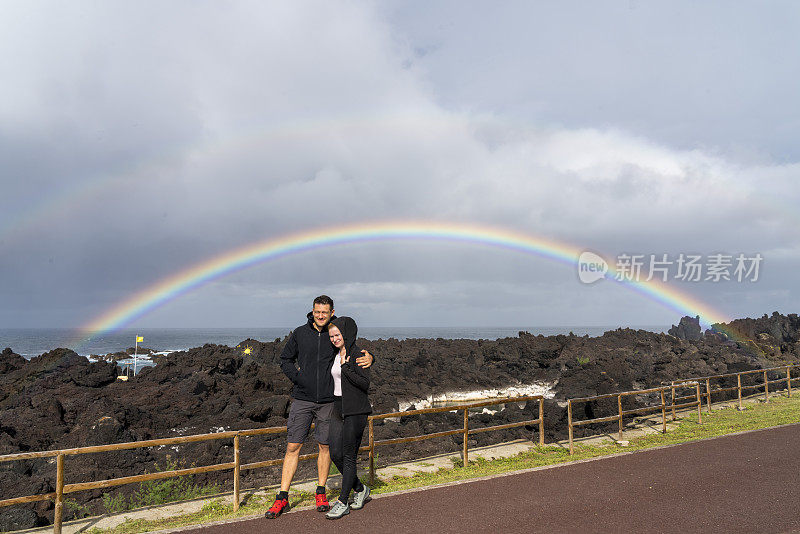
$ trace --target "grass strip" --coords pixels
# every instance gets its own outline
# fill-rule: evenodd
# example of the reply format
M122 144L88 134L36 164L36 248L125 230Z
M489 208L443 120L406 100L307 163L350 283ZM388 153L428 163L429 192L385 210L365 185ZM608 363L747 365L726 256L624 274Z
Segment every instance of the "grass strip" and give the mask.
M732 408L713 408L713 413L709 414L704 411L699 425L696 411L676 420L676 427L665 434L655 433L630 439L627 446L614 443L599 445L575 445L575 455L570 456L567 448L553 445L538 446L531 450L511 457L488 460L478 458L464 467L456 459L452 468L443 468L433 473L418 473L410 477L396 477L386 480L378 480L371 492L375 494L390 493L422 487L472 479L509 472L551 465L700 440L748 430L762 429L800 422L800 395L789 398L782 396L772 397L769 402L748 402L742 412ZM254 495L234 513L232 504L227 504L220 499L209 502L198 512L181 516L156 520L139 519L126 521L113 529L91 528L87 534L133 534L264 514L272 503L273 498ZM313 504L315 497L309 492L291 492L290 503L293 507ZM331 502L337 497L336 493L328 493Z

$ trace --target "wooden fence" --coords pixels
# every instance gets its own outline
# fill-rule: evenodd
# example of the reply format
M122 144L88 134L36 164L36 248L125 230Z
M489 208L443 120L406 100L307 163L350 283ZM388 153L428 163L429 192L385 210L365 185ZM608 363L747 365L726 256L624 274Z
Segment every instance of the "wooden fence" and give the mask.
M283 458L242 464L240 460L240 439L246 437L287 432L286 426L223 432L104 445L49 451L19 453L0 456L0 463L5 462L56 457L56 491L47 493L0 500L0 507L49 500L55 501L53 532L61 534L62 528L64 495L80 491L107 488L133 483L233 469L234 499L234 511L238 510L240 502L240 471L278 465L283 462ZM370 467L370 480L374 483L375 472L374 457L375 447L385 445L410 442L464 433L463 450L464 466L468 461L467 439L469 434L517 427L532 424L538 424L540 444L544 444L543 421L543 396L526 396L445 407L375 415L369 417L369 445L361 447L360 451L369 451ZM98 481L66 484L64 478L64 460L69 456L216 440L233 438L233 461L206 466L172 470ZM430 413L437 413L463 410L463 427L459 429L411 437L374 441L373 420ZM515 402L525 402L531 400L539 400L539 419L512 423L490 427L469 429L468 412L472 408ZM299 460L316 458L318 453L300 455Z
M755 389L763 387L765 400L769 399L769 385L774 384L785 383L786 389L789 397L791 397L791 381L800 379L800 375L792 379L791 372L792 368L797 367L797 365L789 365L765 369L759 369L733 373L713 375L692 379L673 381L672 384L677 384L687 382L691 380L697 381L705 384L705 391L704 396L707 402L707 410L711 414L712 394L726 392L737 391L738 403L739 408L742 409L742 391L745 389ZM722 387L712 388L711 381L728 378L736 377L738 384L734 387ZM759 375L763 376L763 382L747 385L742 385L742 377L748 375ZM774 380L769 380L768 373L781 373L786 372L785 378L781 378Z
M623 438L623 419L625 415L639 415L661 410L663 426L662 432L666 434L666 410L668 406L665 401L665 391L671 390L671 403L669 407L672 411L673 420L675 416L675 408L698 407L698 417L701 417L701 396L699 382L694 381L662 387L585 397L569 399L567 403L568 415L569 449L570 455L574 455L573 437L574 427L596 423L618 421L619 439ZM573 404L591 402L609 398L617 398L618 414L610 416L576 421L573 416ZM623 410L622 399L627 396L648 394L656 392L660 394L661 404L630 410ZM692 396L676 397L675 390L690 387L690 384L694 386L696 393L692 402L676 404L676 401L692 398Z
M544 446L544 435L543 396L525 396L499 400L495 400L455 406L412 410L370 416L368 423L369 439L369 445L360 450L369 450L369 459L370 481L374 485L375 475L375 447L387 445L407 443L459 434L463 434L463 446L462 457L464 466L468 465L468 439L469 435L483 432L501 430L528 425L539 425L539 444ZM463 428L409 437L389 439L374 441L374 420L445 412L459 410L463 411ZM470 429L468 419L469 409L513 402L524 402L537 400L539 405L539 415L537 419L487 427Z
M707 402L707 411L711 414L712 394L733 391L737 391L739 408L742 408L742 393L743 389L764 388L764 399L769 400L769 384L785 383L788 396L791 397L791 381L800 379L800 376L792 378L791 370L799 365L791 365L778 367L707 376L673 381L667 386L642 390L637 390L587 397L568 399L569 450L574 455L573 438L573 427L595 423L619 421L619 440L623 438L623 416L628 415L639 415L662 410L662 432L666 434L666 411L669 407L673 421L676 417L676 410L696 407L698 411L698 422L702 424L702 398L705 397ZM618 411L616 415L576 421L574 417L573 403L585 403L608 398L617 398ZM630 410L623 410L622 399L627 396L648 394L659 392L661 403L656 405ZM711 389L711 380L716 380L737 377L737 387L720 387ZM742 376L751 375L763 375L763 382L742 386ZM686 396L676 396L676 390L693 389L695 394ZM786 377L769 381L769 373L781 373L786 372ZM664 394L670 390L670 402L668 406ZM700 385L705 385L705 392L701 393ZM689 402L680 402L688 399L694 399Z

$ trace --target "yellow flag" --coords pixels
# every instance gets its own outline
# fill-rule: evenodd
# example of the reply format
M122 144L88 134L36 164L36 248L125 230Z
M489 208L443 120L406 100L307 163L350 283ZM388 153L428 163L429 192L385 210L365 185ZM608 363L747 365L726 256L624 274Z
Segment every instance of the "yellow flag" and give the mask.
M143 342L143 336L137 336L136 338L136 342Z

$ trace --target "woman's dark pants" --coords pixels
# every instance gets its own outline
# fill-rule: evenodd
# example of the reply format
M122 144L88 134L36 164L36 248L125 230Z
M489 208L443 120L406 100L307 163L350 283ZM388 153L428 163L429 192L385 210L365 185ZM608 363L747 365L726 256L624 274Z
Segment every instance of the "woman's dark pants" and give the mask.
M366 414L341 416L341 400L337 399L334 404L334 409L330 420L329 447L332 460L342 475L342 482L339 500L347 505L351 489L357 491L363 490L363 485L357 476L357 456L364 430L366 426L368 417Z

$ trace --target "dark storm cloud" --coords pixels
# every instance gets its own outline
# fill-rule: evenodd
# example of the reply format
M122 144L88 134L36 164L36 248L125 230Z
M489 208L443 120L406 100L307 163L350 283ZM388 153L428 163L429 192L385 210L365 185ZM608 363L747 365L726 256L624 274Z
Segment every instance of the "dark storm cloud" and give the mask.
M510 5L487 12L443 3L424 13L369 4L306 2L270 6L242 3L221 7L186 2L144 6L119 3L30 4L5 2L0 7L0 66L13 82L0 85L0 164L3 170L0 206L0 323L11 326L78 326L160 279L235 248L311 228L379 219L435 220L497 226L606 253L761 252L773 268L760 284L687 287L730 313L751 314L789 304L797 289L793 278L783 278L798 263L796 157L787 140L795 137L796 50L788 46L788 7L778 4L759 21L746 6L726 6L724 16L704 5L634 6L633 11L575 3L574 8ZM580 284L572 268L540 258L481 246L408 242L326 249L279 260L224 278L149 315L141 323L156 326L292 325L316 293L329 292L376 324L571 324L657 323L675 321L675 312L609 284L594 290Z

